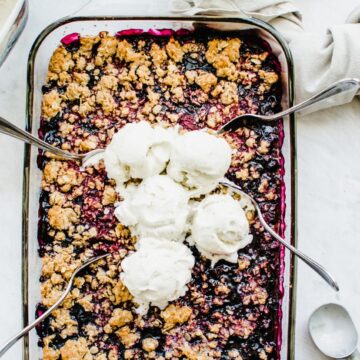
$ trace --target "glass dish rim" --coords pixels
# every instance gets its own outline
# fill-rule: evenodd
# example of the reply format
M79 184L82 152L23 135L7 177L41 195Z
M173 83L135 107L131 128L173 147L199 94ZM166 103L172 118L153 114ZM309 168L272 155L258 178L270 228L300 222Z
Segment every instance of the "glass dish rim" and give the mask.
M53 31L59 27L73 22L82 21L160 21L190 21L220 23L235 23L253 25L260 28L266 32L270 33L278 43L284 53L287 66L288 82L287 80L289 106L294 105L295 94L294 85L295 81L294 76L294 65L292 55L289 47L285 39L275 28L261 20L250 17L233 17L211 16L202 15L200 16L88 16L64 17L52 23L42 30L34 42L30 50L27 65L26 110L26 121L25 130L31 132L33 120L32 112L35 87L34 84L34 64L38 50L45 38ZM29 191L30 159L30 145L25 144L24 153L23 187L22 210L22 301L23 323L25 327L28 323L28 247ZM289 117L290 139L290 172L291 198L286 200L287 207L290 207L291 211L290 223L286 224L290 231L290 241L292 245L297 246L297 181L296 142L296 116L292 113ZM289 310L288 319L289 326L287 339L288 343L287 360L294 360L295 356L295 324L296 302L296 277L297 269L295 257L291 254L289 262L290 266ZM23 342L23 360L29 360L28 348L29 344L28 336L25 336Z

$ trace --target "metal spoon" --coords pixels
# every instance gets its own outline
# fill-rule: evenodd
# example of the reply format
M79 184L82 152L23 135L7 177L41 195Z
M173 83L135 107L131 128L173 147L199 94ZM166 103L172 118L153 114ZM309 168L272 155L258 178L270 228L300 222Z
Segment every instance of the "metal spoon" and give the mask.
M231 120L220 128L217 132L219 134L230 131L234 131L244 124L245 121L252 121L271 122L279 119L287 115L291 114L309 107L324 100L332 97L341 93L349 92L349 100L358 92L360 85L360 80L353 78L349 79L344 79L334 83L328 87L306 100L290 108L278 113L271 115L261 115L247 114L241 115Z
M322 277L334 290L339 291L339 287L336 281L324 267L287 242L272 229L267 223L263 217L261 210L257 202L250 196L244 192L242 190L239 186L227 179L220 180L220 184L229 188L238 193L242 196L248 198L254 206L257 212L259 220L265 229L267 231L277 240L289 250L292 252L302 260Z
M27 326L17 334L6 342L0 349L0 358L20 339L25 335L37 325L47 318L65 299L69 292L71 291L73 284L75 278L79 272L87 267L91 264L110 255L111 254L103 254L105 255L98 256L90 259L74 271L64 292L54 305L52 306L32 323Z
M14 138L24 141L24 142L37 147L65 159L81 161L84 168L86 164L92 163L95 159L94 155L101 155L104 150L102 149L96 149L84 154L77 154L68 152L51 145L40 139L34 136L30 133L21 129L0 116L0 133L12 136Z
M347 310L341 305L330 303L320 307L313 312L309 320L309 331L313 341L320 351L329 357L339 359L345 359L360 360L360 354L357 349L358 341L358 334L354 324Z

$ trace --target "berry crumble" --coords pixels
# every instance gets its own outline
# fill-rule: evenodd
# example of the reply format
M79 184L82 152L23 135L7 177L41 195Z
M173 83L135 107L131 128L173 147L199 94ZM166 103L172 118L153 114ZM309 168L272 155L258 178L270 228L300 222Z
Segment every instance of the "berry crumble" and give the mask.
M115 181L108 177L103 161L82 171L78 162L64 161L48 153L39 153L38 164L43 173L39 215L39 254L42 258L41 289L42 299L36 310L37 316L55 303L63 291L74 270L88 258L110 251L112 256L93 264L76 278L73 289L62 305L37 328L44 360L188 359L196 360L211 359L279 359L280 345L279 339L282 290L282 250L277 241L266 233L253 212L246 212L254 241L238 252L238 261L234 264L221 260L214 266L192 246L195 263L186 294L162 309L152 306L146 315L137 315L132 296L120 279L121 261L135 249L136 238L114 215L115 205L121 198L115 189ZM206 128L216 130L235 116L246 113L269 114L280 111L281 94L280 65L267 43L259 38L229 33L174 31L169 30L157 31L126 30L113 36L105 32L90 37L73 34L66 36L51 57L46 82L43 87L42 115L39 136L49 143L65 150L78 153L106 147L116 132L126 124L143 120L166 127L178 125L186 131ZM281 153L283 130L280 122L269 125L258 123L246 124L233 133L222 135L233 148L232 162L227 176L257 200L268 223L281 235L284 229L283 159Z

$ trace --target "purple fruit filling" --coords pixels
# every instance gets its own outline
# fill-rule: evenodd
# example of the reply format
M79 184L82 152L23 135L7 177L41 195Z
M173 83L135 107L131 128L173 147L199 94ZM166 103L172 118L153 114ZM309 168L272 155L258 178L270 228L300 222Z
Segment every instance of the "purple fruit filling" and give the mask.
M141 29L128 29L126 30L119 31L115 34L119 37L126 36L133 36L142 34L145 32Z
M160 29L162 30L156 29L150 29L148 32L148 34L152 36L167 37L173 36L175 32L173 31L175 30L167 29Z
M69 46L71 44L75 42L79 42L80 38L80 34L78 33L72 33L67 35L61 39L61 43L65 46Z
M249 218L254 239L250 245L241 250L236 265L222 261L213 266L192 247L196 262L186 295L173 302L164 311L152 306L145 317L137 316L131 295L119 279L121 261L134 247L136 240L127 228L118 222L114 215L114 203L119 200L114 181L108 178L102 162L81 172L77 162L59 160L41 152L37 161L43 175L39 214L39 251L43 264L40 281L42 300L36 311L38 316L56 301L64 289L74 269L89 257L111 251L113 257L93 265L77 278L73 290L62 306L37 328L45 360L107 359L279 359L281 340L281 302L283 294L284 250L264 230L255 215ZM267 43L259 38L234 34L181 30L152 30L146 33L137 29L119 31L114 37L105 32L93 37L82 37L78 33L65 36L50 60L47 80L43 87L42 115L39 136L48 142L65 150L79 153L106 147L117 130L129 122L145 120L153 124L181 125L187 131L204 128L217 129L235 116L245 113L270 114L279 111L281 96L280 65ZM281 236L285 230L284 217L285 211L284 160L281 154L283 126L279 124L246 123L234 133L223 135L235 151L227 176L258 201L266 219Z

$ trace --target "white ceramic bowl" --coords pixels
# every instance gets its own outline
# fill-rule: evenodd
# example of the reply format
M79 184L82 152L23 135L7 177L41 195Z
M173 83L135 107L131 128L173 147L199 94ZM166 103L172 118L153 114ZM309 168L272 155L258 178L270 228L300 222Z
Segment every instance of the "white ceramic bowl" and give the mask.
M0 0L0 67L4 61L23 30L27 19L28 13L28 7L27 0Z

